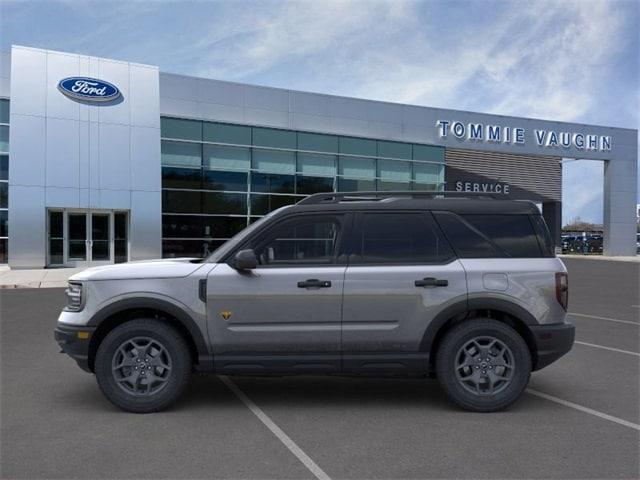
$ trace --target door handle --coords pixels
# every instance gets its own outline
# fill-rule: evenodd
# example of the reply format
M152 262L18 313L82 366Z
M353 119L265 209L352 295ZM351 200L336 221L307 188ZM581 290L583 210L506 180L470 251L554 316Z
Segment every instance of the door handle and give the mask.
M324 281L316 279L306 279L308 280L298 282L297 284L298 288L327 288L331 287L331 281Z
M416 280L414 283L416 287L444 287L448 286L448 280L444 279L437 279L432 277L428 277L421 280Z

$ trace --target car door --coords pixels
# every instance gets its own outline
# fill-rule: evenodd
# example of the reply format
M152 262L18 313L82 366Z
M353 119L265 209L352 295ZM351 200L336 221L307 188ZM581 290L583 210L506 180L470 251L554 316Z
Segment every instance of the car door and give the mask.
M442 310L458 302L466 302L467 291L465 271L429 212L380 211L376 212L363 212L357 215L354 229L349 242L349 264L345 276L343 304L343 333L342 337L343 371L354 373L405 373L424 372L427 366L427 352L421 351L421 344L430 321Z
M216 266L209 275L207 282L207 312L210 340L214 350L214 362L217 370L225 372L296 372L307 371L323 373L339 372L340 366L341 312L343 283L346 265L339 262L339 251L347 214L297 214L279 221L259 232L239 249L253 248L259 261L258 268L246 271L239 271L224 263Z

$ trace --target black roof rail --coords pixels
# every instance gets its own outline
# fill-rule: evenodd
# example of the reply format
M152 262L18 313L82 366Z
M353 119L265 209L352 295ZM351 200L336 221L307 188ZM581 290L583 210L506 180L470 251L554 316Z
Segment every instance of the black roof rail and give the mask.
M329 192L312 194L296 203L296 205L306 205L332 203L337 203L343 201L378 201L390 198L404 197L413 198L432 198L452 196L461 198L474 197L494 199L496 195L492 192L471 192L449 191L357 191L353 192Z

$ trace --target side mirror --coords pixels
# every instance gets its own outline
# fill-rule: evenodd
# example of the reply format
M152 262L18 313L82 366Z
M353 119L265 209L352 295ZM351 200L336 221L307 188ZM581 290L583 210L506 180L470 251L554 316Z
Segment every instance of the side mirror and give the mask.
M232 268L239 270L251 270L257 268L258 262L255 252L251 249L245 249L237 252L231 264Z

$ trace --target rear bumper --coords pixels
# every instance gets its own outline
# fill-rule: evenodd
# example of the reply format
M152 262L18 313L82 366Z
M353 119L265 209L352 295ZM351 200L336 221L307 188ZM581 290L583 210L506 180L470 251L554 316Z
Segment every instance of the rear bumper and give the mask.
M90 340L96 328L90 327L80 327L58 324L54 332L54 337L61 348L61 350L75 360L80 367L87 372L91 372L89 365L88 359Z
M575 325L568 323L557 324L536 326L531 326L531 328L536 346L537 354L537 360L534 366L533 371L538 370L547 366L557 360L571 350L575 337Z

